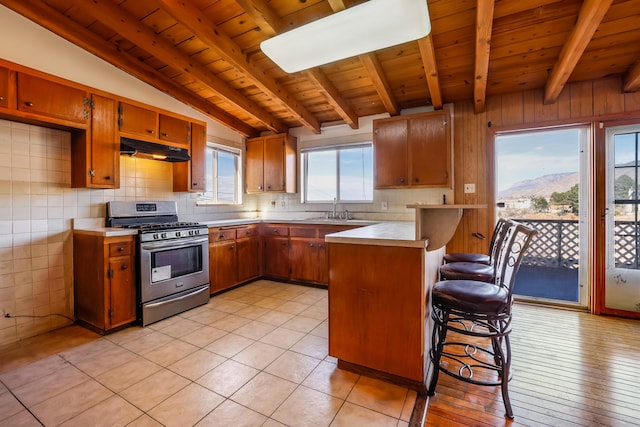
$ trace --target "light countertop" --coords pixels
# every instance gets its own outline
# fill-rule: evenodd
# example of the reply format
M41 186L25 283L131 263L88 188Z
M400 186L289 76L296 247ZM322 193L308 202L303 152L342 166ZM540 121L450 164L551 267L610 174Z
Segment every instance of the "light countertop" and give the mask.
M414 247L426 248L428 243L427 239L416 240L415 222L406 221L394 221L390 222L383 222L363 227L325 235L325 241L331 243L341 243L370 245L391 246Z

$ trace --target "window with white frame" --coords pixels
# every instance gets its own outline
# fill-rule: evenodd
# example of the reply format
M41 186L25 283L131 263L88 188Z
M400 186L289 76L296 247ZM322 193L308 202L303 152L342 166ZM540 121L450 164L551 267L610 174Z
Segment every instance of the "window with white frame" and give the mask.
M335 200L339 202L373 202L373 150L371 142L302 150L302 163L303 167L302 180L303 184L302 203L315 202L331 202Z
M204 194L204 198L213 203L222 204L238 204L242 203L240 190L241 186L240 177L240 150L212 143L207 143L205 150L205 159L206 189Z

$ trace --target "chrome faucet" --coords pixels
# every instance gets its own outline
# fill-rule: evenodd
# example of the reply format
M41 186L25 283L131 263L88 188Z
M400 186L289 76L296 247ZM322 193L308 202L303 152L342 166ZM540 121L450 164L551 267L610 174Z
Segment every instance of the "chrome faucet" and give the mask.
M336 219L336 211L337 199L335 196L333 199L333 208L332 212L331 219Z

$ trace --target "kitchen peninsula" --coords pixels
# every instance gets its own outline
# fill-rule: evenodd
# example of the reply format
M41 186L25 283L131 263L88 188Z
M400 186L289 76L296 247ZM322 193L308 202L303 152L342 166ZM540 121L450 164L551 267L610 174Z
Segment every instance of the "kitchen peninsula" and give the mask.
M325 238L329 245L329 354L339 359L339 366L387 379L423 392L430 369L429 356L431 323L428 302L429 291L437 279L437 272L444 253L444 246L429 250L429 239L416 239L416 226L414 222L386 222L328 235Z

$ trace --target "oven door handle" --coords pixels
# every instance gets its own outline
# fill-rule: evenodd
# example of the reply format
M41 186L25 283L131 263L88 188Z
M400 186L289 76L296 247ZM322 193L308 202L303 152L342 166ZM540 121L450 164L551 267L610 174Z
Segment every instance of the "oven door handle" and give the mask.
M141 248L145 250L152 250L170 248L175 248L182 247L191 246L195 244L200 244L208 242L208 237L203 238L195 239L186 239L182 241L178 242L173 241L169 243L146 243L142 244Z
M192 296L202 292L204 289L208 289L208 285L207 287L202 287L195 290L189 293L173 299L152 303L144 304L147 309L156 307L172 303L192 297Z

